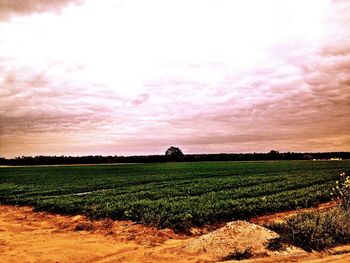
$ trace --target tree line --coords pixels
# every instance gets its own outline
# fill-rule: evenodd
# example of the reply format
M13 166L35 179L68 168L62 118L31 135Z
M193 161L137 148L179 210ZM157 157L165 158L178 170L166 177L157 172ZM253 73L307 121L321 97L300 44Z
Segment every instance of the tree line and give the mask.
M230 153L208 154L175 154L157 155L115 156L90 155L86 156L24 156L12 158L0 158L0 165L52 165L75 164L86 164L131 163L146 163L169 162L175 161L180 162L218 161L253 161L276 160L317 160L342 159L350 159L350 152L316 152L311 153L293 152L279 152L273 150L267 153Z

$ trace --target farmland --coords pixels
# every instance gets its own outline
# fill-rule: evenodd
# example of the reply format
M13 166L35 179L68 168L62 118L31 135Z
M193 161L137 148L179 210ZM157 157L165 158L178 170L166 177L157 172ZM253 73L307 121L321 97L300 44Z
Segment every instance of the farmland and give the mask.
M212 162L145 164L99 165L79 166L5 167L0 168L0 204L32 205L38 210L57 212L63 214L85 214L92 218L128 219L161 228L168 227L179 230L186 230L190 227L236 219L245 219L258 215L285 210L311 206L330 199L330 191L341 172L349 173L350 161L275 161L271 162Z

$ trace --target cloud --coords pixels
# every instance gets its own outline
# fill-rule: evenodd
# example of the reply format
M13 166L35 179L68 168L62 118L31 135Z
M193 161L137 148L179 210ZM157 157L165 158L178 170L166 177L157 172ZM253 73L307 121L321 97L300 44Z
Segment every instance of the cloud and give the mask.
M315 151L350 150L350 103L350 25L348 1L325 1L289 1L290 12L283 5L275 7L282 12L269 11L268 5L258 15L258 22L241 16L228 15L231 1L227 1L223 7L203 5L203 13L186 17L178 26L171 14L163 15L161 11L170 11L162 5L157 10L144 6L150 13L138 13L134 0L114 9L110 0L107 6L90 2L61 16L26 18L26 23L7 23L0 40L3 45L0 54L0 155L11 156L25 154L145 154L163 153L169 145L177 145L187 153L206 152L247 152L276 150L285 151ZM218 12L210 15L227 14L208 21L205 11L214 9ZM103 14L99 18L89 23L93 12ZM282 24L281 28L275 26L279 20ZM253 44L255 38L259 38L258 45ZM194 16L198 21L191 25ZM181 11L182 2L176 8ZM141 19L130 19L136 15ZM26 39L32 34L37 37Z
M346 25L350 20L345 12L348 8L335 6L329 24L330 28L318 42L305 43L299 42L276 46L271 48L271 56L268 64L258 63L238 72L225 72L225 77L214 83L201 83L192 79L186 79L180 76L175 76L171 79L162 79L149 85L155 87L167 87L166 92L174 90L169 96L175 101L181 101L181 108L184 113L178 116L176 112L172 114L169 127L177 131L175 141L181 145L186 145L192 152L223 151L245 151L268 150L272 147L287 151L291 150L304 151L349 150L349 146L350 108L350 53L349 44L350 32ZM332 30L336 30L340 34L333 37ZM191 91L180 90L187 87L192 87Z
M83 88L75 87L74 83L56 82L51 81L44 73L37 73L33 72L29 69L8 70L1 84L4 88L0 90L0 124L1 130L0 137L13 138L8 143L15 141L17 136L23 135L34 134L43 135L53 133L59 134L76 132L81 133L98 130L110 120L105 114L112 109L116 109L115 104L122 103L117 96L113 92L97 94L89 92L87 88ZM113 115L117 118L117 113ZM111 101L114 102L112 107Z
M79 4L83 2L83 0L61 0L57 1L47 0L33 0L29 1L17 0L0 0L0 20L7 20L14 16L31 15L31 14L47 12L58 12L63 9L67 5L72 3Z

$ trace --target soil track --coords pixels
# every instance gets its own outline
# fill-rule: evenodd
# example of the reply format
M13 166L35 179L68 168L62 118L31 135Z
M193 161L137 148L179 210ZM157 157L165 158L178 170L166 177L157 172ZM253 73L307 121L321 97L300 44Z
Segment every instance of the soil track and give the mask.
M175 257L181 258L183 262L194 262L194 257L189 254L188 258L180 256L181 252L176 249L184 242L185 236L176 234L171 230L159 230L133 223L129 221L111 221L107 220L91 222L83 216L66 216L51 214L43 212L35 212L28 207L0 206L0 262L123 262L168 262Z
M306 212L311 211L317 212L325 211L334 207L337 205L337 201L332 201L324 203L323 203L318 206L319 207L307 208L301 209L275 213L273 214L262 216L257 217L250 220L249 221L256 224L262 225L274 222L282 221L288 217L295 215L298 213Z
M1 206L0 207L0 262L111 262L193 262L214 262L206 253L192 252L185 249L186 245L194 241L197 237L191 237L175 233L170 229L160 230L127 221L115 221L107 220L91 222L83 216L65 216L41 212L35 212L29 207ZM302 253L267 257L248 260L247 262L259 262L263 263L280 262L350 262L350 246L344 246L336 249L332 252L338 255L330 255L322 253ZM261 222L257 219L257 223Z

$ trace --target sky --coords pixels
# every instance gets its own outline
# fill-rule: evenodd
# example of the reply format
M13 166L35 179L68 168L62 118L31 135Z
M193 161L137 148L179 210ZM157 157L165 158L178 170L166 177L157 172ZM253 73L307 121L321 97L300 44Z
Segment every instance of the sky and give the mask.
M184 153L266 152L271 150L286 151L350 151L350 1L344 0L163 0L57 0L0 0L0 157L37 155L126 155L163 154L170 145L180 147Z

